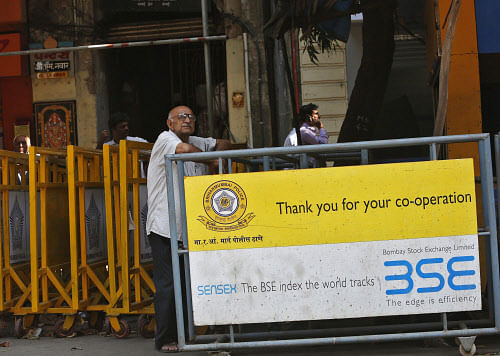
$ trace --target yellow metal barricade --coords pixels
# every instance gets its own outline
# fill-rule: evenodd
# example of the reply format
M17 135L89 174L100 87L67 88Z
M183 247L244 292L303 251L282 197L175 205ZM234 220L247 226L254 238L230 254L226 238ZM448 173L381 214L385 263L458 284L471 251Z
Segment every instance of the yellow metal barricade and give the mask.
M118 337L126 337L129 333L129 327L125 319L118 320L119 315L134 314L139 314L138 326L140 334L146 337L154 336L154 323L151 317L154 313L153 298L155 290L153 281L151 277L152 271L151 253L145 230L145 225L147 213L146 167L153 144L128 141L121 141L119 148L111 146L104 146L103 153L105 191L106 199L106 221L114 223L107 223L109 279L111 302L107 312L109 322L113 333Z
M66 151L31 146L29 154L29 196L30 236L30 284L17 301L12 310L17 315L49 313L73 315L77 312L77 308L72 302L71 295L76 293L74 281L77 277L72 275L70 259L70 250L68 204L67 176L66 169ZM63 322L65 327L71 326L73 320L71 319ZM16 328L23 329L20 325L16 324ZM63 323L58 324L61 328Z
M102 151L88 149L72 146L67 146L67 162L70 236L71 248L72 276L77 275L77 279L72 279L73 290L78 292L72 294L72 304L74 309L91 312L89 320L91 327L99 328L99 314L93 312L105 311L111 300L109 289L109 280L107 268L107 253L104 182L102 164Z
M30 284L29 239L29 204L28 181L28 155L8 151L0 150L0 159L1 181L0 187L2 204L1 205L2 217L2 243L0 247L0 312L11 312L13 307L28 289Z

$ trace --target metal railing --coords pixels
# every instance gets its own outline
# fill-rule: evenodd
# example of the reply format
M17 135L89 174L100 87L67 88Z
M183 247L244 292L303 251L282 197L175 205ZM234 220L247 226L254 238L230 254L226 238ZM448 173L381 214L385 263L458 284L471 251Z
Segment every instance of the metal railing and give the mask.
M324 345L389 341L396 341L444 337L462 337L493 334L498 334L500 329L500 313L496 308L500 303L500 284L498 262L497 224L496 224L490 138L488 134L415 138L293 147L280 147L167 155L165 157L171 236L177 236L178 229L182 229L183 247L179 249L175 238L171 238L172 261L176 307L178 340L179 348L184 351L191 351L272 347ZM480 182L482 195L482 212L485 226L480 227L478 235L485 237L487 241L488 306L490 318L448 321L448 313L441 313L441 322L430 321L398 324L389 322L383 317L376 318L384 324L369 327L334 328L299 330L249 332L235 332L233 325L227 325L227 332L210 335L196 335L193 320L193 313L191 296L188 242L184 180L184 162L191 161L219 160L219 174L223 173L223 161L227 159L227 173L232 173L236 163L245 167L244 171L250 171L250 167L258 167L265 171L280 168L307 168L311 166L310 157L326 161L339 160L347 156L359 159L360 164L370 164L370 151L375 149L414 146L428 146L428 160L438 160L438 147L446 144L472 142L477 144L479 151ZM182 300L182 288L179 258L184 258L186 289L186 301ZM174 191L174 164L177 168L180 206L175 206ZM187 307L188 334L186 339L183 306L184 301ZM176 209L181 211L182 225L178 227L175 222ZM500 165L498 135L495 139L497 158L497 172Z

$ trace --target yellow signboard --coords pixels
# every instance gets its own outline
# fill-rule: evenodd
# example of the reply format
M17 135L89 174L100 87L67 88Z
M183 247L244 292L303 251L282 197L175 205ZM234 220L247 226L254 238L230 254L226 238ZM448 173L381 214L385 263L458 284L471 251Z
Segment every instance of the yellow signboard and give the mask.
M472 158L456 160L436 161L298 170L291 170L193 177L185 177L187 222L190 251L201 251L309 245L463 235L477 234L476 207L473 164Z

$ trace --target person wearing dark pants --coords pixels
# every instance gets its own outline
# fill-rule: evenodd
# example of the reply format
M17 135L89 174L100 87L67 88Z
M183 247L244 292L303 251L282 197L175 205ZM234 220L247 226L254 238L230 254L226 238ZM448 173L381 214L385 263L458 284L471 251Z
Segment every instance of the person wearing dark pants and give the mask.
M170 344L177 341L177 332L175 306L172 261L170 239L165 238L155 233L151 233L148 237L150 242L153 258L153 278L156 290L154 298L155 315L156 315L157 332L155 336L155 347L160 350L163 345Z
M175 222L177 229L177 236L172 236L170 230L168 198L167 194L165 156L166 154L198 152L229 149L232 145L226 140L190 136L194 133L196 117L188 106L178 106L170 110L166 123L169 130L161 133L154 144L148 168L147 180L148 198L148 213L146 225L146 231L150 239L153 255L153 276L156 292L154 300L155 304L156 333L155 344L157 349L163 352L178 352L176 338L177 334L176 325L175 306L170 239L175 238L181 243L182 239L181 218L179 206L178 182L177 165L173 164L173 182L175 205ZM184 162L185 176L196 176L216 172L218 168L218 159L202 163L196 162Z

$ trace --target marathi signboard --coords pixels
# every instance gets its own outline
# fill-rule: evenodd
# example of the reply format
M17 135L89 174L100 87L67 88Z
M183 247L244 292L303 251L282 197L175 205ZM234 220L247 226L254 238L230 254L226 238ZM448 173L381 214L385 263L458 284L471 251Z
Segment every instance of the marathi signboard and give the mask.
M33 68L33 71L36 75L36 79L62 78L66 78L73 74L72 62L73 54L70 52L58 51L60 52L43 53L39 53L31 55L31 60Z
M251 173L195 177L185 179L192 295L195 325L204 325L272 322L448 312L481 309L481 301L474 176L472 159L456 160Z

